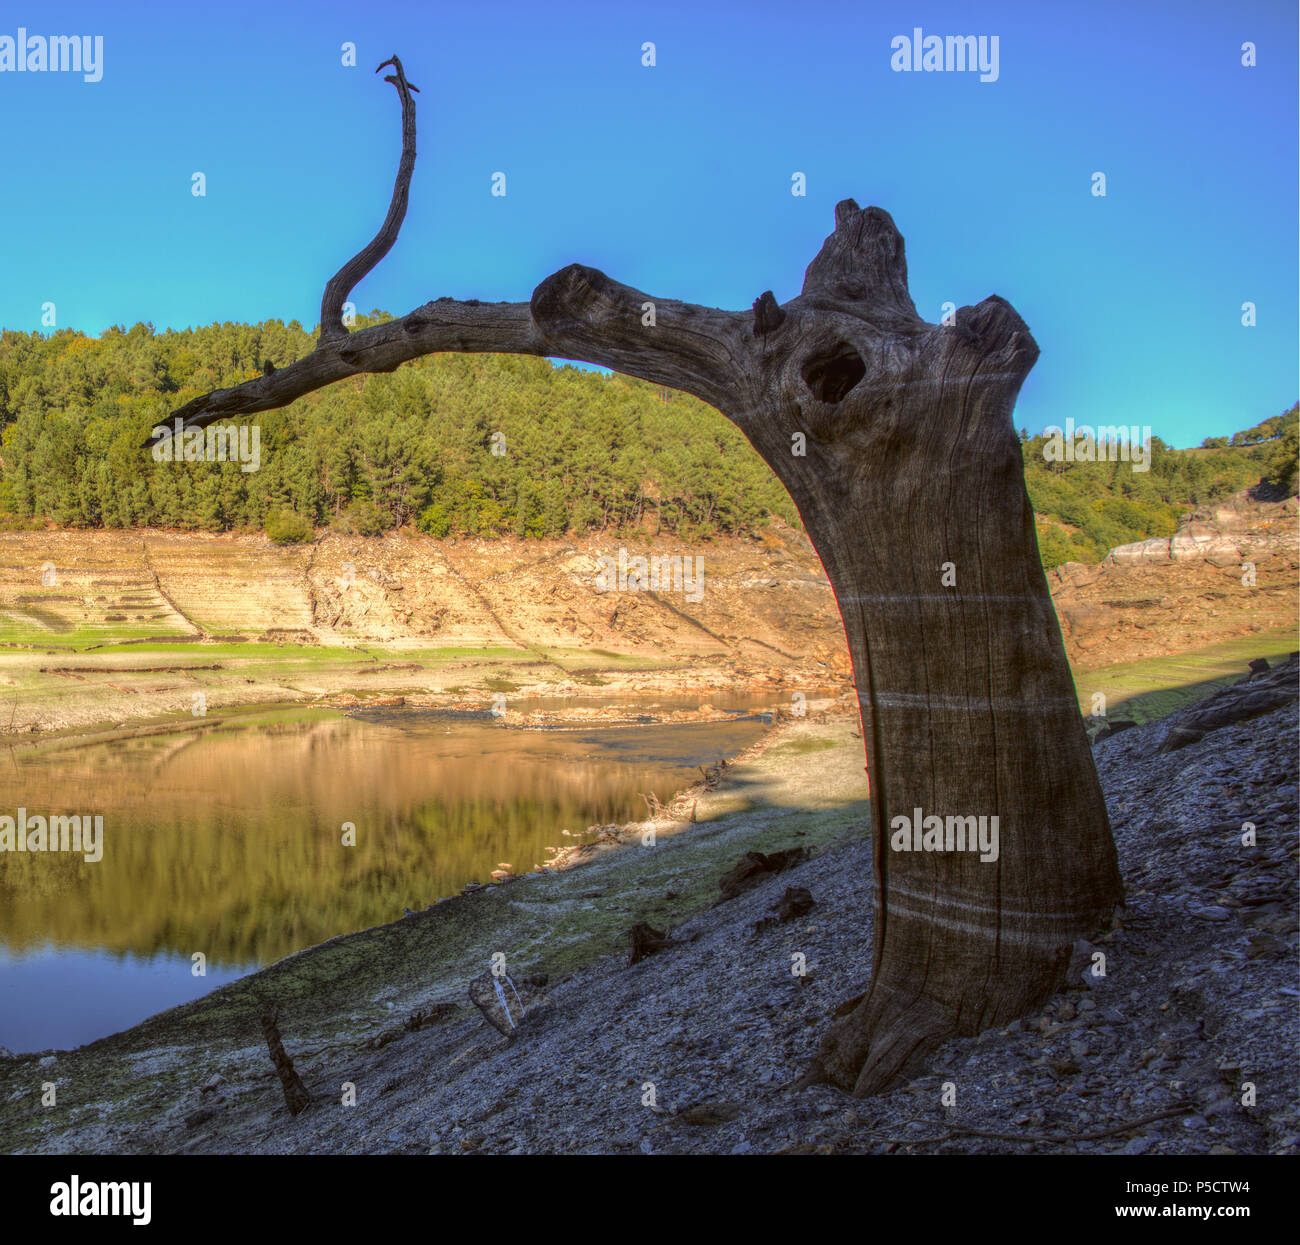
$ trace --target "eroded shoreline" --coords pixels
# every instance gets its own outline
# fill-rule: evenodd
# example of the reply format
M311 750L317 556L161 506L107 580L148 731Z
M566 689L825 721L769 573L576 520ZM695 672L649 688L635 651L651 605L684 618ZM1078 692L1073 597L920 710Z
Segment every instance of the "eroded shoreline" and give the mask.
M696 822L655 822L653 847L641 839L646 823L599 835L561 867L456 897L398 922L333 939L127 1031L78 1050L0 1061L0 1148L21 1152L490 1153L839 1153L998 1152L1235 1154L1300 1152L1296 1089L1295 701L1257 715L1249 682L1236 689L1244 714L1209 721L1192 709L1115 735L1095 747L1129 900L1120 920L1085 949L1105 951L1107 978L1076 980L1029 1017L944 1046L914 1080L868 1101L822 1086L791 1092L832 1012L869 982L873 882L862 743L852 721L782 723L693 798ZM548 981L512 1040L490 1027L467 993L498 951L521 980L543 972ZM310 1108L291 1119L255 1019L263 1006L279 1006L284 1041L313 1099ZM774 852L807 848L790 868L719 904L719 881L746 851ZM669 935L661 951L630 965L625 934L639 920ZM772 920L788 887L804 888L814 905L788 921ZM1170 733L1196 725L1203 737L1163 750ZM57 1083L58 1107L40 1106L41 1084ZM1248 813L1257 843L1243 852L1239 831Z
M673 926L712 902L718 876L748 850L773 850L793 842L816 846L853 827L866 834L865 778L860 767L826 766L826 757L861 745L848 715L819 713L777 726L701 783L677 793L657 820L594 828L592 835L561 851L542 871L472 888L401 920L327 939L201 997L75 1050L28 1052L0 1062L0 1096L15 1104L28 1097L23 1083L53 1075L73 1092L60 1095L60 1108L25 1121L43 1134L88 1125L98 1138L102 1122L153 1118L160 1086L183 1107L191 1094L190 1073L197 1064L216 1056L224 1069L244 1068L252 1081L260 1081L269 1066L256 1022L262 1000L273 999L285 1015L286 1039L295 1050L360 1046L413 1011L453 1003L458 1020L475 1028L478 1015L465 996L469 980L487 966L492 953L505 948L513 972L560 978L622 946L622 934L639 919ZM0 1147L16 1149L25 1130L7 1110ZM89 1085L122 1087L120 1097L83 1096ZM800 760L800 774L781 779L782 758ZM103 1143L82 1138L74 1147L96 1149ZM641 845L647 830L654 829L655 848ZM810 772L805 761L822 759ZM790 800L807 802L794 812Z

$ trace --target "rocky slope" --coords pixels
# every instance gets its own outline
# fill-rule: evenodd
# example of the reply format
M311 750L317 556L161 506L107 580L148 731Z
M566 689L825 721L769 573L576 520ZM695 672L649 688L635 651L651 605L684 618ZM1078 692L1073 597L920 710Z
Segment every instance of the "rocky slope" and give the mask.
M1300 543L1297 539L1297 498L1263 502L1247 493L1191 513L1172 538L1159 538L1118 547L1098 566L1066 563L1048 575L1071 662L1082 670L1209 645L1241 636L1295 627L1297 580L1300 576Z
M641 695L709 696L726 689L780 688L783 695L847 691L852 675L836 605L821 564L803 534L789 529L764 541L715 541L693 546L595 538L580 542L436 541L406 533L371 539L327 534L308 546L280 548L260 536L70 531L0 533L0 734L19 736L129 729L190 718L197 693L209 714L269 703L322 701L346 706L374 698L445 707L483 707L497 693L516 700ZM1174 538L1118 548L1098 567L1067 564L1048 576L1075 676L1113 669L1116 677L1077 678L1088 699L1101 688L1114 704L1143 691L1146 672L1122 664L1204 651L1206 664L1167 672L1167 685L1191 685L1224 675L1223 663L1254 654L1230 648L1237 641L1274 654L1289 649L1297 621L1296 582L1300 572L1294 499L1264 503L1246 495L1191 518ZM601 591L601 557L617 559L622 548L628 556L700 558L704 581L644 591Z
M406 534L374 539L326 535L310 546L279 548L262 537L191 534L51 531L0 534L0 733L19 735L98 731L187 720L200 693L204 716L257 704L320 701L349 705L373 700L483 709L497 693L516 701L540 697L699 696L702 704L716 691L785 685L804 692L846 689L851 672L837 610L819 562L802 536L790 531L787 544L719 540L699 548L630 542L436 541ZM629 556L700 558L703 578L640 591L602 591L600 557L618 558L621 547Z
M294 639L321 645L513 646L542 652L594 648L642 658L672 653L780 666L812 657L847 670L838 615L821 564L803 533L788 529L768 542L719 540L693 545L593 538L580 541L434 540L405 533L370 539L327 534L308 546L275 547L263 537L170 532L62 531L0 533L0 639L59 647L92 639L146 635L176 639ZM1174 537L1118 547L1097 567L1068 562L1049 576L1072 662L1105 665L1293 623L1299 564L1295 498L1269 502L1242 495L1190 515ZM699 557L703 565L702 591L600 592L598 558L617 557L621 546L629 555Z
M720 540L689 546L674 542L600 539L586 541L436 540L409 534L372 538L326 534L310 545L277 547L264 537L171 532L53 531L0 533L0 640L57 647L145 635L172 640L280 640L332 646L371 642L391 647L511 646L541 651L601 647L626 655L654 657L670 647L674 653L785 665L815 653L834 659L843 647L840 626L827 580L806 538L790 530L784 543ZM604 591L598 581L601 557L617 558L621 547L628 557L698 558L703 578L647 591Z

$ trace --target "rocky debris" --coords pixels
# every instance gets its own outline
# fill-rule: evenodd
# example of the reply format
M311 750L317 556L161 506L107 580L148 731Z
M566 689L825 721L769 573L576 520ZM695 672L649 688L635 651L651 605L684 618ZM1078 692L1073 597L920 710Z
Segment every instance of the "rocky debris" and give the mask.
M774 907L774 915L769 915L756 922L753 928L756 935L773 926L786 923L807 914L815 905L812 895L805 887L788 887L780 900Z
M671 944L671 940L664 931L657 931L646 922L638 922L629 929L626 936L630 947L628 965L634 965L644 958L658 952Z
M807 859L809 854L806 848L797 847L766 854L755 851L748 852L719 882L721 896L716 903L722 903L734 898L764 881L769 875L782 872Z
M743 1114L744 1108L742 1103L723 1101L712 1101L689 1106L679 1112L677 1118L683 1123L694 1126L715 1126L732 1122Z
M1257 670L1258 662L1251 662L1252 673L1246 679L1213 695L1184 711L1157 733L1159 753L1171 752L1198 741L1208 734L1229 725L1250 720L1300 700L1300 656L1293 654L1286 663L1271 669Z
M1205 732L1181 725L1170 729L1159 748L1160 752L1168 752L1198 741L1202 738Z
M434 1003L426 1008L416 1010L407 1017L403 1024L404 1030L412 1032L432 1025L441 1023L461 1010L455 1003L450 1002ZM544 977L541 984L545 984Z
M1087 940L1080 939L1075 942L1070 954L1070 960L1066 976L1066 990L1081 990L1092 989L1105 980L1105 951ZM1070 1014L1076 1014L1073 1009Z
M443 1022L458 1013L460 1009L456 1004L450 1002L434 1003L423 1009L418 1009L407 1016L400 1028L387 1028L367 1039L363 1045L367 1050L378 1050L404 1037L408 1034Z
M316 632L309 628L268 628L256 637L257 642L262 643L281 645L310 646L320 644L320 639Z
M832 1153L1026 1152L1154 1154L1300 1152L1300 1119L1296 1112L1295 861L1297 745L1295 715L1285 706L1172 754L1158 754L1151 740L1162 724L1135 727L1098 743L1097 754L1129 896L1113 928L1072 949L1071 985L1034 1015L941 1048L918 1079L878 1098L859 1102L823 1085L794 1094L786 1087L804 1068L838 999L866 989L871 881L869 843L857 839L776 873L760 870L753 886L680 926L674 955L645 960L632 981L612 960L583 971L551 995L552 1026L508 1061L484 1058L401 1134L410 1139L433 1111L437 1153L458 1152L469 1135L477 1152ZM796 885L818 897L816 929L793 923L772 928L761 945L739 936ZM545 1083L546 1092L512 1099L483 1126L477 1117L506 1084ZM809 980L790 976L790 952L801 952L816 971ZM1240 843L1245 820L1256 826L1256 847ZM956 1086L956 1106L943 1106L944 1086ZM646 1104L646 1084L655 1086L659 1110Z

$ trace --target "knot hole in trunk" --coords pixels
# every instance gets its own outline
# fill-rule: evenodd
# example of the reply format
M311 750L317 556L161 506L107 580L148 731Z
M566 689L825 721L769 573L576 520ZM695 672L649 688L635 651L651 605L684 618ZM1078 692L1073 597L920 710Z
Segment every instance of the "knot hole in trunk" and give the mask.
M819 353L804 363L801 370L803 380L815 398L822 402L833 404L840 402L858 383L866 373L866 365L857 351L846 342L841 342Z

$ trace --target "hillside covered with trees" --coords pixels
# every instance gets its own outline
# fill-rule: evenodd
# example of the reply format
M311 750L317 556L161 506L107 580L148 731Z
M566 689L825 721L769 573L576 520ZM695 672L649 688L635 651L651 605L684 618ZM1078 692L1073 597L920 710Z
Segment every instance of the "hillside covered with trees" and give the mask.
M7 332L0 338L0 513L79 526L149 526L217 530L272 527L292 534L292 514L311 524L344 523L369 536L409 523L432 535L556 536L566 531L644 527L684 536L755 533L774 513L798 521L784 490L728 420L693 398L633 380L522 357L438 355L409 364L393 374L359 376L260 417L260 468L247 473L235 462L155 463L142 445L170 412L198 393L248 380L261 373L265 360L280 368L309 352L315 340L297 324L272 321L256 326L225 324L155 335L145 324L94 339L67 330L45 337ZM358 328L390 317L358 317Z
M1067 561L1097 563L1114 546L1150 538L1173 535L1182 514L1264 480L1290 493L1296 488L1300 408L1295 407L1231 437L1208 438L1199 448L1177 451L1152 435L1148 470L1136 471L1130 461L1052 462L1045 456L1046 437L1021 434L1028 493L1037 515L1040 555L1048 569Z
M775 517L797 524L793 504L762 461L727 419L692 397L634 380L521 357L438 355L407 364L394 374L359 376L260 417L260 469L243 472L238 462L157 463L142 447L152 429L192 396L254 378L266 363L284 367L309 351L315 339L296 322L269 321L259 325L218 324L180 332L114 328L95 339L74 331L0 334L0 523L17 526L46 521L77 527L267 530L277 540L309 539L313 528L328 523L369 536L409 524L432 536L557 536L569 531L663 531L682 538L756 535ZM1153 437L1149 471L1133 471L1129 462L1047 462L1042 438L1022 433L1028 490L1037 513L1042 561L1049 567L1068 560L1095 562L1113 545L1174 532L1180 513L1268 478L1286 489L1296 487L1297 408L1250 430L1177 451ZM359 327L391 318L378 312L358 320Z

